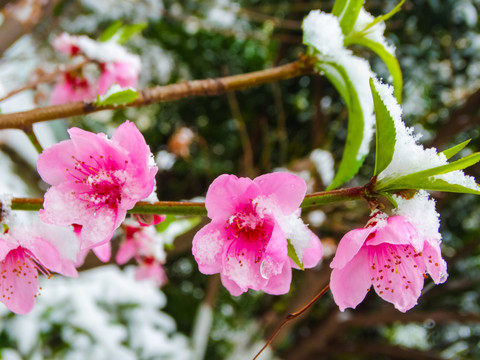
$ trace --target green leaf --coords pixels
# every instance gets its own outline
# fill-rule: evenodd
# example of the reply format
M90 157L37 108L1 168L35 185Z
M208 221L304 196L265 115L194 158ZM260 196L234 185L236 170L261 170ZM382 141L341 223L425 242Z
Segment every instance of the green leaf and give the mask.
M375 86L373 79L370 79L370 85L372 92L374 104L376 121L376 155L374 175L376 176L384 170L390 163L393 158L396 140L396 134L395 125L390 113L380 96Z
M364 0L349 0L341 15L340 22L340 26L344 35L348 35L353 28L364 2Z
M296 252L294 247L289 239L287 239L287 243L288 255L301 270L304 271L304 266L303 264L299 259Z
M107 27L107 29L102 33L100 37L100 41L105 42L111 39L122 27L122 22L119 20L117 20Z
M176 220L176 216L172 215L166 215L166 216L165 220L156 225L157 232L163 232L170 224Z
M398 206L397 202L395 200L389 193L383 192L379 194L382 195L386 198L387 198L394 208L397 208Z
M465 187L461 185L451 184L442 179L438 179L433 177L428 178L418 179L411 183L404 182L400 183L396 183L392 185L390 190L387 191L394 192L398 190L413 189L422 189L432 191L452 192L457 193L468 193L473 194L480 195L480 191ZM383 194L383 190L381 193Z
M96 101L94 103L95 106L107 106L124 105L130 103L134 101L139 97L139 93L134 90L130 89L126 89L118 92L116 92L103 99L98 96Z
M442 153L445 155L447 159L449 159L455 155L468 145L468 144L471 140L472 139L467 139L469 140L463 142L448 149L443 151Z
M372 23L368 24L362 32L363 32L369 29L378 23L382 21L386 21L394 15L399 11L400 11L402 5L404 4L405 0L403 0L393 8L389 13L376 17Z
M385 181L381 180L376 184L376 190L380 192L390 192L401 189L420 189L441 191L480 194L480 191L467 188L463 186L449 183L441 179L434 178L434 176L448 173L457 170L462 170L480 161L480 153L475 153L449 164L444 165L406 175L398 178L390 179Z
M344 9L346 4L347 4L348 0L336 0L333 7L332 12L333 15L339 18Z
M398 103L401 104L402 99L402 95L403 81L401 69L398 61L396 57L389 52L387 50L383 45L379 43L364 37L360 37L354 36L345 39L344 45L347 46L354 44L362 45L373 51L376 55L380 57L387 67L388 70L392 77L395 95Z
M146 28L147 24L145 21L144 23L140 23L128 25L123 27L119 38L117 43L122 44L129 40L135 33L140 32L144 29Z
M333 63L320 63L316 66L321 69L339 92L347 105L348 111L348 123L346 143L341 161L337 172L332 182L327 189L329 190L338 187L352 178L358 171L363 162L365 155L358 159L357 158L358 153L363 140L364 128L365 127L363 113L358 96L357 91L349 79L348 73L341 65Z

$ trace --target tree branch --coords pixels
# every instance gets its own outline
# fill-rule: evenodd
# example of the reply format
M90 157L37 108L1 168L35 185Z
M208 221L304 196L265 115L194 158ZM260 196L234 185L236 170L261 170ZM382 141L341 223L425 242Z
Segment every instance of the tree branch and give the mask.
M125 105L109 106L95 106L93 102L77 102L44 107L22 112L0 115L0 129L17 128L24 128L38 122L46 121L91 113L109 109L117 109L127 107L138 107L154 103L170 101L195 96L211 96L223 94L228 91L246 89L266 83L274 82L314 73L313 65L316 58L303 55L299 61L261 71L213 79L195 80L141 90L138 98L133 102Z

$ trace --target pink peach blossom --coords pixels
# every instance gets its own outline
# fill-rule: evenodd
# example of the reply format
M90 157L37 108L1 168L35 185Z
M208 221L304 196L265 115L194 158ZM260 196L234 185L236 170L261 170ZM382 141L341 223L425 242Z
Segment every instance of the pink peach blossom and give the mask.
M35 233L26 227L17 227L0 237L0 302L4 303L8 309L16 313L23 314L30 312L34 305L39 290L38 277L38 271L50 277L51 271L74 277L78 275L72 260L62 257L58 249L47 239Z
M141 68L139 63L133 62L133 63L121 61L111 63L103 63L101 67L101 73L100 77L98 81L98 94L102 95L106 93L109 88L114 84L117 83L123 88L129 87L136 88Z
M143 280L150 279L152 280L160 287L167 283L168 279L162 266L160 262L152 257L148 258L144 258L140 265L136 268L135 273L135 279L139 280Z
M315 266L321 258L322 253L320 241L303 223L299 217L299 208L306 191L306 184L302 179L292 174L279 172L261 176L252 180L248 178L238 178L233 175L222 175L213 181L208 190L205 202L209 217L212 221L200 230L194 237L192 251L201 272L205 274L220 273L222 282L232 295L239 295L249 289L262 290L271 294L282 294L289 291L292 276L291 268L296 266L288 256L288 238L294 248L297 256L306 268Z
M425 274L429 273L436 284L443 283L446 279L446 264L441 255L440 242L435 239L424 238L419 235L416 228L405 218L401 216L394 216L386 218L378 215L370 221L366 228L352 230L341 239L335 256L330 266L333 270L330 283L331 290L335 301L342 312L347 308L355 308L364 298L372 285L377 294L385 300L394 304L397 309L404 312L415 306L423 288Z
M74 56L79 55L81 51L77 43L78 36L72 36L67 33L62 33L54 39L52 44L55 49L60 52L70 56Z
M50 99L52 105L64 104L64 103L80 101L91 100L95 98L96 94L96 84L92 84L86 79L82 77L77 77L73 75L65 73L63 82L56 84L52 92Z
M38 171L43 180L53 186L45 193L44 209L40 211L40 219L46 223L60 225L74 225L79 235L81 250L98 246L109 241L114 231L125 218L126 211L132 208L138 201L148 197L154 188L157 169L152 163L151 153L142 135L132 122L126 121L115 132L110 140L104 133L96 134L76 128L69 129L71 140L63 141L45 150L39 157L37 164Z

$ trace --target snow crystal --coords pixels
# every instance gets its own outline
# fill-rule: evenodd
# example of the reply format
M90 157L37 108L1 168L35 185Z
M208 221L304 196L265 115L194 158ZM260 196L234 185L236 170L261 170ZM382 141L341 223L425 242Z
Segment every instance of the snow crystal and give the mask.
M310 159L314 164L318 173L322 180L323 185L326 186L330 185L333 179L335 173L334 170L334 160L332 154L328 151L319 149L315 149L310 155Z
M304 34L304 43L305 43L313 47L322 55L335 57L344 52L343 43L344 37L339 23L339 19L333 15L325 13L319 10L312 10L303 21L302 27Z
M307 227L303 222L302 219L297 216L298 215L294 213L287 216L283 217L283 219L279 220L279 224L287 239L289 239L291 244L294 248L296 254L299 259L302 259L304 250L311 247L311 234Z
M392 55L395 55L395 46L387 42L384 36L384 32L386 27L384 21L381 21L368 29L365 34L364 37L369 40L373 41L382 45L385 49L388 52ZM360 32L373 21L374 21L374 17L362 7L358 16L352 32Z
M393 196L399 207L394 210L394 214L407 218L417 230L421 237L431 239L441 240L441 235L439 232L440 223L438 214L435 209L435 200L429 198L429 194L424 190L420 190L412 199L407 199L395 195Z
M375 86L381 98L388 110L395 124L396 138L394 153L391 163L378 175L378 180L397 178L403 176L417 172L448 164L447 159L443 153L438 153L435 148L424 149L422 145L416 144L420 137L413 134L413 128L406 127L401 118L402 111L393 94L393 87L379 82L375 80ZM466 176L462 170L459 170L432 177L434 179L440 179L452 184L460 185L470 189L480 191L480 187L476 183L474 177Z
M173 154L165 150L162 150L157 153L156 158L156 163L159 169L159 171L163 171L170 170L174 164L176 160L176 156Z

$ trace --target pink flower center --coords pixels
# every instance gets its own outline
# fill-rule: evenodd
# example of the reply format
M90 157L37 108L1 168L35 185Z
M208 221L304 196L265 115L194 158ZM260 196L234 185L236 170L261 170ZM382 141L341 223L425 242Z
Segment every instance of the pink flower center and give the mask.
M76 161L74 165L74 171L65 170L75 179L74 183L77 184L79 191L72 192L77 199L85 201L89 203L89 207L95 207L95 211L106 205L115 209L122 200L122 187L124 186L127 176L125 169L118 169L116 163L115 165L110 156L106 157L100 155L98 159L91 156L89 163L76 159L73 155L72 158ZM125 165L129 162L126 160Z
M273 225L270 219L260 216L252 204L234 215L228 219L226 227L228 235L227 240L231 241L227 251L227 262L234 258L242 267L245 260L250 262L257 263L262 259L272 233Z

